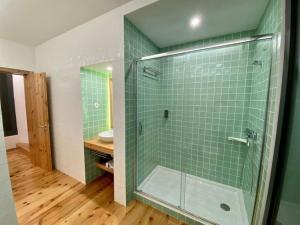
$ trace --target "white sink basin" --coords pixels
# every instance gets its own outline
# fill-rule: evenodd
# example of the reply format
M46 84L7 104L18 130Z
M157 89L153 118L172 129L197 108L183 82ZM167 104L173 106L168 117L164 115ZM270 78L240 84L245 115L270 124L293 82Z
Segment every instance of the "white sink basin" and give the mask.
M99 133L100 140L104 142L113 142L113 129L110 130L106 131L104 131Z

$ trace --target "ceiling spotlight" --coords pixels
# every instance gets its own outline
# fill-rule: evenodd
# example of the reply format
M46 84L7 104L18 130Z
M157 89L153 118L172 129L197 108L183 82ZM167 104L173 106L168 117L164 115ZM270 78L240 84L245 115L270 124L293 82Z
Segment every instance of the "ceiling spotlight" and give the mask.
M195 28L199 26L201 22L201 18L198 16L194 16L196 17L191 18L190 22L190 26L191 28Z
M105 68L109 71L112 71L114 69L110 66L108 66Z

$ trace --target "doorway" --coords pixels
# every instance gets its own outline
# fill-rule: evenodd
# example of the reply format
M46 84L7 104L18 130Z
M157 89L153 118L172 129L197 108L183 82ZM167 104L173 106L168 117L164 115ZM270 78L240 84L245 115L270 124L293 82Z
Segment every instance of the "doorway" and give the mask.
M17 148L17 147L25 151L26 154L29 154L29 144L27 122L26 109L25 96L24 81L24 77L20 75L5 73L1 73L0 80L0 94L2 113L4 133L5 139L6 149L9 151Z
M1 104L3 121L3 128L5 137L6 147L7 150L20 149L29 157L32 164L41 168L47 171L51 171L53 168L50 140L50 133L47 90L47 79L45 73L37 73L15 69L0 67Z

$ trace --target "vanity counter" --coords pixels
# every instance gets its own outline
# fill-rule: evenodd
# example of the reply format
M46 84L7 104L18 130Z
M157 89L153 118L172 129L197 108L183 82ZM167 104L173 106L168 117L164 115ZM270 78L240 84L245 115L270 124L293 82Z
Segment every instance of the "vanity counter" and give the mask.
M92 150L95 151L111 155L113 155L114 145L113 143L107 143L100 140L99 141L99 137L95 137L95 138L89 140L85 140L84 143L84 147Z

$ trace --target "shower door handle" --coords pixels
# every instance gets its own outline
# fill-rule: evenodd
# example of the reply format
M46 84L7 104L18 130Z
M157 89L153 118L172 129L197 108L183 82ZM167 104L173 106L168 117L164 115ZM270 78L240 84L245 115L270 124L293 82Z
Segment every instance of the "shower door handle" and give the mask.
M140 136L143 135L143 126L141 122L139 122L138 127L138 132Z

